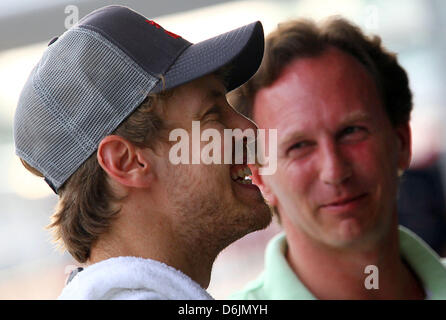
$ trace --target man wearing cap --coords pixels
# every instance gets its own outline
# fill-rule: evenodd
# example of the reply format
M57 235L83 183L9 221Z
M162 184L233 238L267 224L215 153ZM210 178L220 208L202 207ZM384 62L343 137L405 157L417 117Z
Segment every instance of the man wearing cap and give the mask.
M253 119L261 129L277 129L277 170L274 174L261 176L253 168L253 182L259 185L266 199L278 215L284 232L272 239L265 250L265 270L258 278L232 297L238 299L446 299L446 270L433 250L411 231L397 225L397 195L398 183L403 171L409 166L411 155L411 134L409 122L412 105L412 98L406 73L398 63L395 55L383 48L379 37L366 37L360 29L344 19L333 18L319 24L309 20L290 21L282 24L267 37L262 65L254 77L233 93L229 99L237 109Z
M238 87L255 73L261 61L263 52L263 30L259 21L197 44L192 44L127 7L109 6L93 12L51 43L31 73L20 97L14 120L14 137L17 154L28 169L42 177L60 198L51 225L56 238L83 267L73 272L59 299L211 299L207 292L213 260L223 248L248 233L266 227L272 218L258 188L230 175L235 170L244 169L247 164L173 164L168 157L173 143L168 134L174 129L183 129L190 134L192 121L199 121L202 129L213 129L221 133L227 128L254 129L254 124L231 108L225 98L226 92Z

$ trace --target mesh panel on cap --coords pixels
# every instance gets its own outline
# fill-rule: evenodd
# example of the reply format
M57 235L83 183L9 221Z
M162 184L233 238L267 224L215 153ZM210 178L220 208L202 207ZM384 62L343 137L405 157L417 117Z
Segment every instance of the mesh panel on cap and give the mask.
M112 132L146 97L159 80L148 74L118 48L96 32L80 28L73 28L68 31L47 49L40 62L33 70L21 94L15 117L14 134L17 155L44 174L47 179L58 189L96 149L101 139Z

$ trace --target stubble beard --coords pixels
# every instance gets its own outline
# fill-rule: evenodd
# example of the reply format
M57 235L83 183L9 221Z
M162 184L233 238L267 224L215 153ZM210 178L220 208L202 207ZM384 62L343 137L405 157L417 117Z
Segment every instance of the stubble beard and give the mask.
M184 245L194 252L204 254L210 258L215 257L227 246L251 232L266 228L271 222L271 212L264 201L256 201L255 205L244 203L233 195L233 189L223 190L218 188L218 184L210 181L200 181L198 178L191 183L192 179L184 179L191 176L187 174L176 176L169 187L169 202L173 204L177 228L176 232Z

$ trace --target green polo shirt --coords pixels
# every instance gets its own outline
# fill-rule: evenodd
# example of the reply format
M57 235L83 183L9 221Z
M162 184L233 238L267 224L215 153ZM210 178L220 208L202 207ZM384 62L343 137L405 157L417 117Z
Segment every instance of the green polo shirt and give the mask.
M269 299L276 300L289 300L298 299L307 300L316 299L312 294L302 283L292 270L288 264L285 257L285 253L287 245L285 234L281 233L273 238L269 243L266 249L265 256L265 268L263 272L257 279L250 283L241 291L234 294L229 298L234 299L247 300L256 299L265 300ZM411 231L399 225L400 251L406 261L422 282L428 299L446 299L446 269L439 257L425 242Z

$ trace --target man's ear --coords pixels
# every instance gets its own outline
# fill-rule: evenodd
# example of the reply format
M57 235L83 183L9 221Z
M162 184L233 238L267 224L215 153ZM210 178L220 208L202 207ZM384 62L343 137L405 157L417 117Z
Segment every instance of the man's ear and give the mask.
M395 129L397 135L398 143L398 171L401 172L409 168L412 156L411 128L409 123L408 123L397 126Z
M152 174L150 163L141 149L136 147L124 138L116 135L109 135L102 139L97 150L97 157L99 164L110 177L123 185L130 187L144 188L149 186Z
M259 187L262 193L262 194L270 206L277 206L277 199L273 192L271 190L264 178L265 177L259 174L259 169L258 165L248 165L252 173L252 182Z

